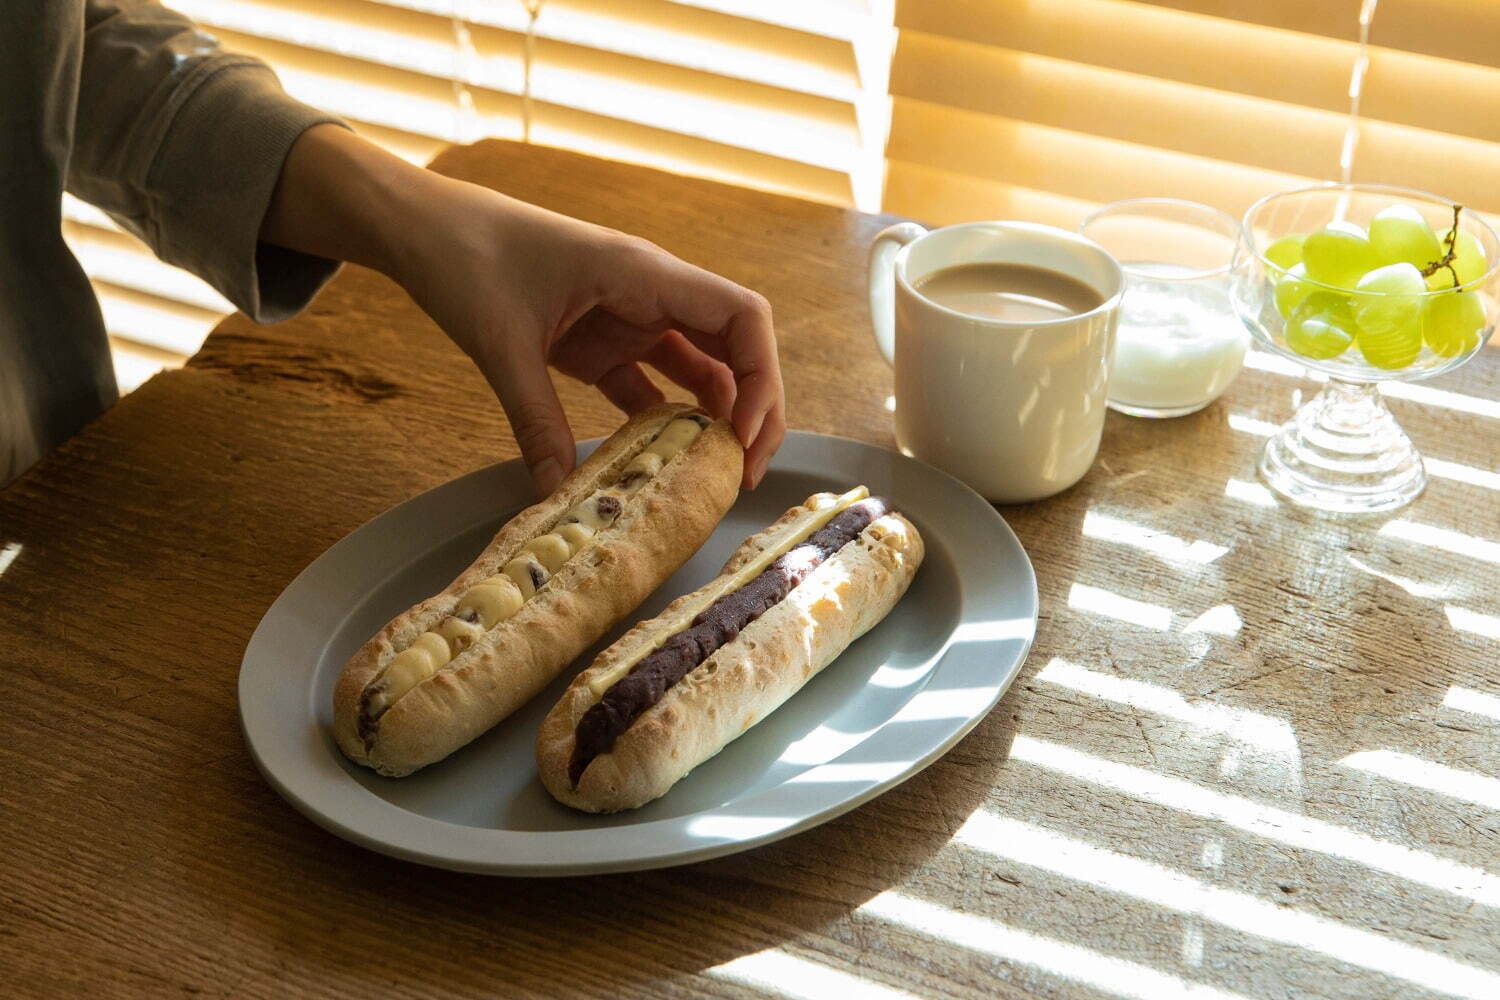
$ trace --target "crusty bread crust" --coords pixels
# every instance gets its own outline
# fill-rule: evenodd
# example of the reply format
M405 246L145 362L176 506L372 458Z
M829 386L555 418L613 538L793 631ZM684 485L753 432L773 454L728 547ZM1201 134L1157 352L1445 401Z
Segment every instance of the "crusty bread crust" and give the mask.
M598 699L589 687L590 680L631 654L645 638L661 630L643 622L599 656L595 665L578 676L543 722L537 738L537 762L544 785L561 803L590 812L609 812L638 807L664 794L673 784L777 708L857 638L883 619L905 592L924 556L924 544L914 525L895 512L875 520L779 602L680 681L618 737L611 751L592 760L574 789L567 773L580 718ZM746 540L726 564L726 572L734 572L763 548L777 528L806 508L795 508L771 528ZM667 618L694 597L690 593L667 608L660 618Z
M355 653L340 676L334 695L334 734L348 757L389 776L402 776L445 757L483 733L528 701L584 650L633 609L702 545L736 498L744 454L729 424L716 420L630 499L619 518L570 559L513 617L496 625L473 645L395 702L380 718L368 743L358 732L359 699L365 687L394 656L450 614L471 585L494 574L531 539L550 530L573 505L618 478L627 463L671 420L694 409L680 404L661 404L633 417L566 478L549 498L522 511L502 527L484 550L446 589L397 616Z

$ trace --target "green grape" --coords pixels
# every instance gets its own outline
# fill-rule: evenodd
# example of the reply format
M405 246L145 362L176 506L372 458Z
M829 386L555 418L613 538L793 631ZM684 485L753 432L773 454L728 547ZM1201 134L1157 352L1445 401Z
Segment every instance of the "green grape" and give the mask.
M1488 264L1484 252L1477 239L1468 231L1460 231L1457 236L1455 246L1456 255L1453 265L1461 285L1466 285L1481 278L1487 272Z
M1445 357L1453 357L1473 349L1478 343L1486 322L1484 303L1474 292L1454 292L1433 297L1427 304L1423 319L1423 334L1427 344L1436 353Z
M1317 286L1306 280L1306 270L1303 264L1296 264L1275 283L1274 296L1277 307L1282 316L1289 318L1306 298L1317 290Z
M1361 352L1370 364L1383 369L1403 368L1415 361L1422 348L1422 301L1419 296L1425 291L1425 282L1416 267L1408 263L1397 263L1372 270L1359 281L1353 309L1358 328L1356 336Z
M1294 352L1305 357L1322 360L1336 357L1347 349L1355 339L1356 325L1347 298L1330 292L1314 292L1307 297L1296 310L1286 326L1285 337L1287 345Z
M1380 266L1381 262L1374 249L1358 227L1337 223L1307 236L1303 244L1303 265L1309 278L1326 285L1353 290L1361 277L1368 272Z
M1420 270L1408 262L1382 266L1369 272L1358 281L1356 288L1358 293L1354 298L1354 316L1361 330L1377 338L1383 338L1396 331L1417 325L1422 305L1420 295L1427 290Z
M1274 241L1265 251L1264 257L1285 271L1302 262L1302 251L1305 234L1290 234Z
M1478 241L1471 233L1462 230L1457 234L1452 272L1445 266L1426 278L1427 287L1432 290L1444 290L1468 284L1481 278L1488 270L1489 264ZM1436 259L1440 259L1446 251L1446 246L1443 251ZM1457 273L1457 284L1455 284L1453 271Z
M1442 257L1443 253L1438 237L1421 214L1409 205L1395 204L1384 209L1375 216L1369 227L1369 240L1376 253L1384 264L1406 263L1422 268Z
M1359 347L1367 362L1377 368L1392 370L1404 368L1416 360L1421 351L1423 327L1419 319L1415 319L1406 326L1393 329L1383 334L1372 334L1361 328L1356 336Z

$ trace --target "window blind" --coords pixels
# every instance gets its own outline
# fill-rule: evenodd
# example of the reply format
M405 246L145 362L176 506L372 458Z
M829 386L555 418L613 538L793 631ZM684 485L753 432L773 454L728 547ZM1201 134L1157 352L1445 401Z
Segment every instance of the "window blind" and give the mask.
M1155 4L1130 0L950 0L941 4L907 0L896 9L900 36L892 67L893 118L888 154L887 209L936 222L989 217L1020 217L1072 226L1097 203L1145 195L1177 196L1210 203L1238 217L1257 197L1290 186L1339 177L1347 160L1351 179L1411 186L1446 194L1481 212L1500 212L1500 196L1493 183L1500 160L1500 4L1457 0L1259 0L1164 0ZM1351 89L1359 95L1359 119L1351 125ZM1359 46L1362 15L1368 25L1368 47Z
M217 35L227 48L256 55L270 63L291 95L345 117L363 134L413 162L426 162L443 144L495 137L526 140L870 210L879 209L889 103L887 83L894 38L892 0L799 0L796 4L732 0L181 0L167 2ZM101 213L71 198L64 205L65 231L101 296L123 389L191 353L228 304L198 279L160 263Z

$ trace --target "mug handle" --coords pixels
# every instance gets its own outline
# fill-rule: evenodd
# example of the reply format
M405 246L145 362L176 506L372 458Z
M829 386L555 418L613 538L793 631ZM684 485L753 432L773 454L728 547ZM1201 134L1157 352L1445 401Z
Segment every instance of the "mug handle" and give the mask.
M894 334L895 258L901 249L928 232L924 227L914 222L904 222L887 227L876 236L869 253L868 276L869 299L873 333L877 346L887 362L894 365Z

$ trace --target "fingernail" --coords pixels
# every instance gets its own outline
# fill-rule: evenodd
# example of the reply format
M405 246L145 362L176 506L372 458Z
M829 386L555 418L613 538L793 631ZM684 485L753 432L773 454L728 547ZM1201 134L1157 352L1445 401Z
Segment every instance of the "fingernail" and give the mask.
M759 413L754 415L752 424L747 434L741 436L741 443L743 448L749 448L758 436L765 418L765 413Z
M545 496L554 491L562 478L561 464L554 458L546 457L537 462L530 470L534 481L540 493Z

